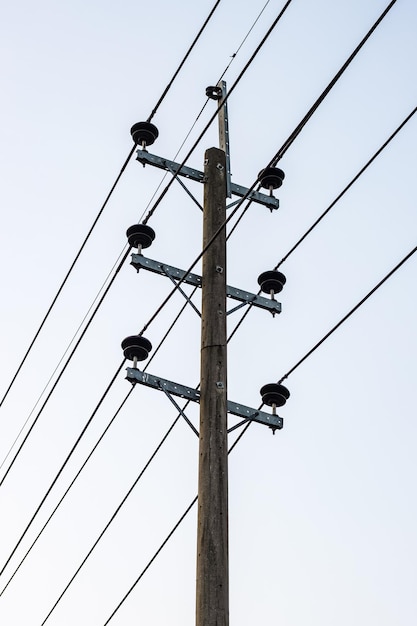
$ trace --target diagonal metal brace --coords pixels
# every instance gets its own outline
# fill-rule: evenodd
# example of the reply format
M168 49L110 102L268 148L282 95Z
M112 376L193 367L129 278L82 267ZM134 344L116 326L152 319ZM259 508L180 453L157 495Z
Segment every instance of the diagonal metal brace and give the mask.
M177 280L183 279L183 282L198 287L202 287L202 277L191 272L187 274L184 270L148 258L138 254L131 254L131 265L138 270L142 268L162 275L171 277ZM227 297L236 300L245 304L250 304L256 307L268 310L273 314L277 313L281 313L282 308L281 303L273 299L269 299L231 286L227 286L226 291Z
M177 281L175 278L169 271L167 267L165 265L163 266L164 274L169 277L173 284L177 286L178 291L181 293L188 303L190 305L200 318L201 318L201 313L192 301L191 299L180 286L179 287Z
M205 183L205 177L203 172L186 166L182 166L178 163L150 153L143 150L137 150L137 160L144 165L151 165L187 178L201 183ZM248 199L266 206L271 210L279 208L279 199L254 190L248 194ZM231 194L242 198L248 193L249 189L240 185L231 182L230 187Z
M202 206L190 191L187 187L177 175L176 179L177 181L193 201L199 208L202 212L204 210ZM169 163L167 163L168 169L171 173L175 175L175 170L170 168Z
M164 387L160 387L160 388L165 394L170 401L176 409L196 435L198 437L199 437L199 433L187 416L185 414L183 410L174 399L170 393Z
M200 390L192 388L143 372L136 368L127 368L127 380L133 384L138 383L185 399L199 403L200 401ZM270 427L274 430L283 428L283 418L234 402L228 400L227 407L228 414L229 413L247 420L251 420Z

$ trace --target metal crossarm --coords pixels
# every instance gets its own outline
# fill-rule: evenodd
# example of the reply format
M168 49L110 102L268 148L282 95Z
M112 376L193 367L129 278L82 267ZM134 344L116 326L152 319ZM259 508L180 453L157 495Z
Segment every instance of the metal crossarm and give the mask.
M150 259L139 254L132 254L131 264L138 270L142 268L177 280L183 280L184 283L201 288L202 284L202 277L191 272L187 274L184 270ZM256 307L268 310L272 313L281 313L282 308L280 302L257 295L231 286L226 286L226 293L227 297L238 301L245 304L250 304Z
M137 160L144 165L151 165L189 179L197 182L204 183L205 181L204 172L185 166L165 158L154 155L144 150L137 150ZM257 203L265 205L271 210L279 208L279 199L254 190L249 193L248 198ZM231 194L241 197L245 197L249 189L240 185L230 182L230 188Z
M167 393L176 396L199 403L200 401L200 391L153 375L134 368L127 368L127 380L133 384L138 383ZM228 400L227 407L228 414L229 413L247 420L251 420L270 427L273 429L282 429L283 425L283 418Z

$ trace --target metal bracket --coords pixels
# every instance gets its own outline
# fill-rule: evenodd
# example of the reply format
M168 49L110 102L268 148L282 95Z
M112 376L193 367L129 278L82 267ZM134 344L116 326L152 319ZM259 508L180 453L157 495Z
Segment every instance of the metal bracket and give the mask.
M137 150L137 160L144 165L151 165L187 178L201 183L205 183L205 177L203 172L186 166L180 164L158 156L143 150ZM279 199L254 190L248 195L248 199L266 206L271 210L279 208ZM249 189L231 182L230 189L232 194L243 198L248 193Z
M135 368L127 368L127 380L133 384L138 383L161 391L165 391L169 394L199 403L200 401L200 391L141 371ZM283 418L234 402L228 400L227 405L227 412L244 419L254 421L272 428L273 429L282 429L283 425Z
M231 187L231 175L230 154L229 131L227 100L225 101L227 94L226 82L222 80L217 85L221 90L221 97L218 103L219 140L220 149L225 152L226 170L226 196L230 198L232 196Z
M142 268L162 275L171 277L177 280L183 279L184 283L197 287L202 287L202 277L191 272L187 274L184 270L150 259L138 254L131 254L131 265L138 270ZM282 307L280 302L257 295L231 286L226 286L226 293L227 297L238 301L245 304L250 304L256 307L268 310L272 313L281 313Z

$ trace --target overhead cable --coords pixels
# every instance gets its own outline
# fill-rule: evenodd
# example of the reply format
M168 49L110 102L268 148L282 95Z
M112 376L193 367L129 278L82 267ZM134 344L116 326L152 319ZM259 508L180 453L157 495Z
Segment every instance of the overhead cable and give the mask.
M0 469L2 468L18 441L25 428L47 390L59 368L59 367L69 352L77 337L86 322L91 311L93 311L92 316L97 312L92 310L94 306L98 301L109 280L111 280L113 273L120 262L120 260L125 251L126 246L122 251L93 300L74 333L67 346L55 367L24 422L0 464Z
M267 1L256 18L236 50L217 82L218 83L220 82L227 72L231 65L235 60L242 47L248 38L253 29L271 0L267 0ZM173 158L174 162L175 161L195 126L211 99L207 97L203 105L177 151ZM166 177L169 176L168 170L163 176L154 193L139 220L140 223L144 218L153 200Z
M417 107L415 107L390 136L351 180L326 209L316 220L275 266L273 269L277 270L299 246L330 211L352 186L395 137L405 125L413 116L417 111ZM249 304L241 318L231 333L231 337L233 336L253 307L250 303ZM257 296L262 292L259 289Z
M148 213L143 222L145 225L147 223L163 199L173 183L178 173L185 164L203 137L218 114L217 109L214 114L209 119L209 120L203 129L195 142L179 166L155 203ZM284 6L277 16L246 64L223 99L222 104L224 105L232 93L267 40L293 0L287 0Z
M72 272L94 229L111 197L131 158L135 150L134 145L129 152L127 157L106 198L99 211L66 274L51 303L44 317L28 347L0 402L0 407L2 406L24 364L59 297ZM168 92L207 25L219 4L222 0L217 0L199 31L171 79L162 94L150 115L148 121L152 119Z
M32 517L14 548L7 561L0 572L0 577L29 529L58 479L87 430L122 368L126 360L123 360L120 365L99 401L60 469L45 495ZM19 563L6 585L0 593L1 596L45 529L60 505L82 471L113 422L133 390L133 386L96 443L74 478L37 536ZM188 303L187 301L181 308L168 329L153 352L144 369L146 371L182 314ZM195 293L198 288L196 287L192 292L191 296Z
M385 282L417 251L417 246L416 246L358 303L341 321L337 324L297 363L277 382L282 382L303 362L342 324ZM197 501L197 496L196 496L162 544L124 596L112 613L103 626L107 626L117 612L133 590L153 562L189 512ZM239 440L250 425L250 421L240 435ZM236 440L229 453L236 444L238 440Z
M317 99L303 118L275 155L270 161L266 167L275 167L278 162L289 148L301 132L304 127L318 108L328 94L337 82L363 46L390 10L397 0L392 0L367 33L349 57ZM252 203L250 199L228 235L229 238L246 213ZM244 202L243 198L238 206ZM255 189L255 184L251 189Z
M194 506L199 496L195 496L195 497L167 536L145 567L136 579L127 592L106 621L102 626L107 626L121 607L147 571L178 528ZM239 435L229 450L228 453L229 455L246 432L250 425L250 423L248 423ZM43 626L45 622L43 622L41 626Z
M250 34L254 28L264 12L271 0L267 0L267 1L259 13L248 31L236 50L233 54L230 61L224 70L220 77L218 81L222 80L228 70L234 61L236 57L248 38Z
M155 114L168 92L183 66L191 52L197 43L200 37L218 6L221 0L217 0L214 5L202 26L196 36L181 62L166 87L158 101L147 120L149 122L152 120Z
M132 387L106 428L87 457L48 518L12 574L0 593L0 598L18 571L49 523L59 507L83 470L107 432L135 387ZM122 507L154 457L181 416L191 401L188 400L180 412L172 426L159 445L149 461L141 472L128 492L115 511L104 529L63 591L51 611L52 612L75 578L83 566ZM188 302L186 302L181 309L167 331L149 360L144 369L145 372L152 360L166 339L175 324L187 306ZM229 453L234 447L242 435L241 433L230 449ZM192 292L190 296L191 298L198 289L197 286ZM226 342L229 343L232 337L231 335ZM196 389L200 388L198 383Z
M45 522L19 563L0 592L0 597L1 597L15 576L33 548L44 531L67 495L74 484L85 467L100 443L108 431L133 391L134 387L132 386L108 424L104 430L72 480Z
M352 315L396 272L401 268L403 264L415 254L417 250L417 245L378 283L367 293L365 297L360 300L341 320L319 341L282 377L278 382L280 383L286 379L310 356Z
M111 426L135 387L132 387L92 449L73 479L56 505L46 521L4 586L0 593L1 597L13 579L53 517L81 473ZM120 509L150 463L150 461L141 472L134 484L115 512L104 530L65 589L60 596L59 601L66 591L85 562L92 552L107 529L115 518ZM185 309L188 303L187 301L180 310L156 348L144 369L146 370L157 353ZM174 426L189 404L191 400L187 401L174 423ZM194 295L198 288L196 286L189 297ZM165 440L166 440L167 434L157 449L158 451ZM231 451L240 437L240 435L231 448ZM231 340L232 336L227 339L227 344ZM200 388L198 383L196 389ZM153 454L151 458L155 458ZM24 534L27 532L28 526ZM23 539L23 534L21 540Z
M92 316L89 321L64 367L54 384L30 428L18 449L0 483L0 488L11 468L34 427L48 401L57 385L74 353L90 324L93 318ZM228 94L223 101L223 105L231 93L241 79L256 56L286 11L292 0L288 0L283 8L279 13L266 33L234 83ZM144 328L139 334L142 334L181 285L184 279L181 279L170 293ZM122 266L130 251L131 247L129 247L122 259L114 275L93 314L94 316L114 281L116 275ZM217 110L212 116L197 140L187 155L180 167L186 162L211 124L217 116ZM143 223L147 222L167 192L178 173L175 173L155 204L148 214ZM203 254L214 241L218 233L215 233L202 252L193 263L188 272L194 267ZM229 221L241 205L241 202L229 217ZM254 189L255 183L252 189L248 190L247 195ZM242 201L244 201L247 196L245 196Z
M22 534L0 571L0 576L1 576L17 549L37 515L42 506L50 493L75 450L78 444L88 428L101 405L111 388L114 382L122 368L125 361L123 361L113 376L105 391L95 409L86 423L77 439L73 445L65 460L48 489L47 490Z
M284 11L285 9L287 7L284 7ZM288 1L287 6L289 3ZM393 4L392 2L391 4ZM236 83L235 82L235 84L236 84ZM229 93L230 95L230 92ZM217 113L216 114L217 116Z
M382 145L359 171L348 184L309 228L276 265L274 268L275 270L279 268L307 237L336 204L380 154L413 116L417 111L417 106L411 112Z
M247 63L239 75L223 102L223 104L236 86L256 56L290 4L292 0L288 0L276 18ZM21 449L27 439L46 403L49 399L59 380L63 373L62 371L50 392L46 400L18 450L0 484L1 487L5 477L9 471ZM143 223L147 222L167 192L177 175L176 172L153 207L149 212ZM217 116L217 111L212 116L197 140L187 155L181 166L186 162L211 124ZM99 304L94 313L95 314L113 282L115 277L115 274L112 280L109 284ZM122 259L117 271L119 271L121 266L131 250L130 246ZM171 296L179 287L183 281L181 279L177 284L173 291L163 305L164 306ZM70 357L71 358L75 351L88 326L87 326ZM194 266L201 257L201 254L193 265ZM67 360L64 371L68 362ZM233 213L229 218L233 217Z
M48 401L63 375L84 336L92 322L101 304L108 292L115 279L115 278L122 267L130 249L130 247L123 257L116 270L111 281L108 285L89 320L66 361L64 366L53 385L40 409L37 414L32 424L21 443L2 478L0 481L0 487L2 486L5 480L16 460L26 442L43 411Z
M300 123L270 162L267 167L275 165L287 150L328 93L367 40L397 0L392 1L374 24L370 30L320 96ZM133 147L103 206L80 249L78 254L64 280L45 317L20 365L1 402L0 401L0 408L2 404L39 334L57 299L92 231L98 219L102 212L134 151ZM292 0L288 0L284 7L244 68L238 78L235 82L223 102L225 102L254 58L281 17ZM194 145L185 158L179 169L183 166L217 115L217 111L210 119L208 123ZM175 174L151 210L149 212L143 223L147 222L167 192L175 178ZM250 201L240 217L240 220L250 204ZM245 199L244 198L235 209L239 208ZM217 6L218 1L212 11L212 13ZM254 190L255 184L250 190ZM153 115L149 118L152 119Z
M137 484L157 454L179 420L181 416L180 413L171 425L158 445L131 486L116 509L92 546L65 587L41 624L41 626L45 624L68 589L82 568L109 527L112 523Z
M119 173L96 217L87 234L67 272L50 305L27 350L11 380L0 402L0 407L2 406L24 364L49 316L57 301L79 258L91 235L107 204L128 163L134 151L134 146L130 151L130 152Z
M275 166L295 140L311 117L320 105L324 99L337 82L353 60L364 45L394 5L397 0L392 0L373 25L346 61L308 111L296 128L286 140L271 162L269 166Z
M280 383L284 380L307 358L343 323L391 276L416 252L417 248L414 248L406 257L373 288L356 306L317 343L287 374L280 379ZM345 189L322 215L322 217L332 208L337 201L352 185L389 143L414 114L417 109L414 109L396 130L367 163L352 180ZM230 336L228 342L231 339L241 322L240 322L233 332ZM317 220L315 224L316 224L321 220ZM184 310L186 303L183 308Z
M270 161L266 167L273 166L282 155L288 149L324 98L343 73L354 57L395 3L397 0L391 2L371 28L361 42L330 83L293 133L276 154ZM230 221L248 198L256 186L258 181L256 180L236 206L224 223L217 231L207 243L202 251L185 273L185 275L191 271L222 230ZM183 281L185 276L177 284L161 304L139 334L143 334L149 326L159 314ZM270 28L248 63L252 62L254 56L259 50L286 9L290 2L287 2L283 9ZM170 181L153 207L145 218L144 223L149 219L173 182L175 175ZM217 110L205 128L190 152L178 168L177 172L181 169L191 153L217 114ZM222 102L225 103L236 86L242 75L241 73ZM245 208L239 217L239 221L252 203L250 198ZM242 72L246 71L248 64L247 64Z

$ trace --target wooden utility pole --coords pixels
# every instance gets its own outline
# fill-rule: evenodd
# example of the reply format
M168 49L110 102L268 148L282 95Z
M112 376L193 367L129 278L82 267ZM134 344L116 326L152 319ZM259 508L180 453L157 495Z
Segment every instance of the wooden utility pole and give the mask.
M132 127L132 136L137 144L143 146L138 151L137 160L144 165L148 164L204 184L202 277L142 256L142 248L150 245L154 236L153 230L145 224L135 225L128 230L129 245L138 248L138 254L132 254L132 265L138 270L142 268L197 287L202 287L201 340L201 367L200 390L141 371L136 366L137 360L146 358L152 344L141 335L127 337L122 343L125 357L134 360L134 368L128 368L127 378L134 384L139 383L164 392L177 407L172 395L200 403L198 507L196 609L196 626L229 626L228 505L228 459L227 414L237 416L243 420L232 428L238 428L249 420L263 424L275 430L283 427L283 418L231 401L227 397L227 351L226 298L238 301L238 305L227 312L232 313L246 304L268 310L274 314L281 311L281 305L273 298L266 298L226 284L226 197L237 196L267 206L271 211L279 208L279 200L270 192L281 185L284 173L277 168L267 168L261 185L269 190L269 195L235 184L231 179L226 82L220 81L217 85L207 87L205 95L218 102L219 136L219 147L206 150L204 172L149 153L145 148L158 137L158 129L148 122L139 122ZM262 274L261 290L272 295L282 289L285 277L276 270ZM290 393L281 385L270 384L263 388L268 399L262 399L268 405L282 406ZM181 291L187 301L192 304L185 292ZM178 407L181 414L187 419L182 410Z
M226 236L224 227L203 255L202 288L201 376L199 466L197 552L196 626L229 626L228 544L228 471L227 440L227 341L226 318ZM226 216L226 160L224 151L216 148L209 148L205 154L205 169L203 232L203 247L207 245L225 222Z

